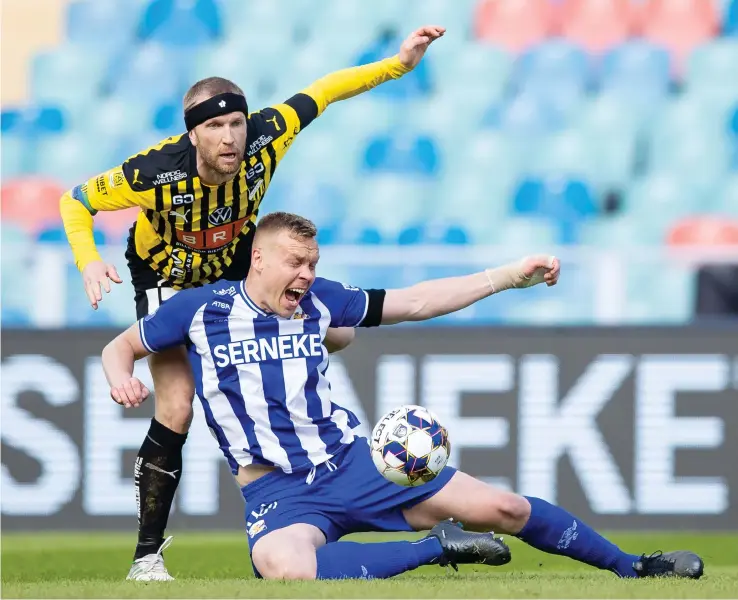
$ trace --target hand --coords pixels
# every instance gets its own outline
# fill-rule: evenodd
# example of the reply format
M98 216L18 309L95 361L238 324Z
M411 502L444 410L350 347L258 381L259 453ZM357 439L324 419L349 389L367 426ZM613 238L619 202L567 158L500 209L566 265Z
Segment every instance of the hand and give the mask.
M400 62L407 68L411 69L415 68L422 58L430 44L444 35L446 30L444 27L436 26L425 26L411 33L406 40L404 40L400 48L399 57Z
M106 293L110 293L110 289L109 279L118 284L123 283L115 267L111 264L107 264L102 261L94 261L87 264L83 269L82 274L85 290L91 305L97 311L98 304L102 299L102 288Z
M111 387L111 397L117 403L127 408L136 407L140 406L148 397L150 392L136 377L131 377L116 387Z
M520 277L516 283L515 288L526 288L545 282L548 287L555 286L558 281L560 270L560 263L559 259L553 256L543 255L525 257L520 263Z

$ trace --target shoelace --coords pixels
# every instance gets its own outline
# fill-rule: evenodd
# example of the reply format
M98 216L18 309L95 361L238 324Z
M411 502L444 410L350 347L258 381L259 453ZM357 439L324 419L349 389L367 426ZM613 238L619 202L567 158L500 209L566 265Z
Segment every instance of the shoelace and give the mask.
M174 536L170 536L164 540L164 541L155 554L145 556L135 561L136 564L140 565L142 571L147 572L154 571L163 572L166 570L163 562L163 551L170 546Z
M306 484L311 485L315 478L317 471L317 467L315 464L311 469L306 478ZM339 468L330 460L328 460L324 463L330 472L333 472Z
M673 563L673 561L663 557L663 552L659 550L654 552L647 556L644 554L641 556L640 560L643 565L645 573L666 573L670 572L670 568Z

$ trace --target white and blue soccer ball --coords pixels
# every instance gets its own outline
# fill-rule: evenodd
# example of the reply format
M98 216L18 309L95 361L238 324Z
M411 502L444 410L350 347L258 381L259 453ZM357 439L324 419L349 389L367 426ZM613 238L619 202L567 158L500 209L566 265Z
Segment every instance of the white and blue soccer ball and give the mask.
M395 409L384 415L374 427L370 443L373 462L381 475L390 481L402 486L418 486L433 480L447 464L450 453L450 444L447 430L442 426L434 414L424 407L412 405L406 405Z

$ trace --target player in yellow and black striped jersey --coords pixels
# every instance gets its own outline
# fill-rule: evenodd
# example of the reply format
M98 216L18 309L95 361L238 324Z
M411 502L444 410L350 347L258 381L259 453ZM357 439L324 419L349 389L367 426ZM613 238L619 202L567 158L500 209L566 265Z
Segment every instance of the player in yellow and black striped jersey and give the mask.
M97 308L104 291L110 291L109 281L121 282L114 265L103 263L93 241L93 217L97 212L138 206L142 209L131 232L126 253L136 296L136 310L141 319L178 290L223 279L242 280L249 269L253 231L260 205L277 167L300 132L332 103L352 97L385 82L402 76L418 64L430 44L446 32L442 27L430 26L414 31L402 44L398 55L375 63L331 73L281 104L250 113L243 90L230 81L215 77L197 82L184 97L186 133L167 139L63 194L60 205L65 228L92 307ZM192 416L194 389L190 368L183 348L175 348L148 358L155 389L155 417L137 457L134 472L139 522L139 537L129 580L171 580L161 556L167 520L182 471L182 450ZM332 329L325 341L336 350L351 340Z

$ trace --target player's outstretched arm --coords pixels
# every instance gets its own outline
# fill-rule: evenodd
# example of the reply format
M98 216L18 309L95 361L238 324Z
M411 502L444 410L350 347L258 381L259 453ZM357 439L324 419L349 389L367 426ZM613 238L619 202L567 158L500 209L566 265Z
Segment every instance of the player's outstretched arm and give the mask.
M431 44L445 34L445 28L433 25L422 27L411 33L402 43L397 55L369 64L337 71L324 76L302 91L316 102L319 116L329 104L356 96L392 79L398 79L416 67Z
M465 276L426 281L407 288L396 290L387 290L382 311L382 324L392 324L409 321L422 321L458 311L488 296L508 289L529 287L541 283L551 286L557 284L560 268L559 260L553 256L542 255L527 257L517 262Z
M128 408L136 407L143 403L149 395L149 391L137 378L133 377L134 361L151 354L143 345L139 331L139 325L135 324L112 340L102 351L102 364L106 377L111 389L111 396L114 401Z

